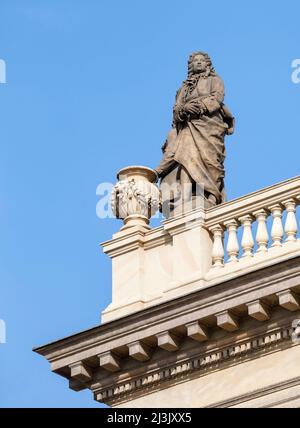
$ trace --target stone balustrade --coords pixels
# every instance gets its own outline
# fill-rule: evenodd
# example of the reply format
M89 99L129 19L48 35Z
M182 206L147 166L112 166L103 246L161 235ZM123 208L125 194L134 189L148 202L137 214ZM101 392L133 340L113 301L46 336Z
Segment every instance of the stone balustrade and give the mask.
M296 215L297 207L300 202L300 179L296 178L249 195L218 207L209 210L206 217L206 224L213 237L212 262L213 269L227 267L245 260L249 260L253 257L260 257L284 246L299 243L297 237L298 228Z
M159 227L152 228L144 223L127 224L108 241L102 244L104 252L112 259L113 281L113 301L102 314L102 321L106 322L200 289L213 286L235 277L243 275L300 254L300 241L297 236L297 207L300 202L300 178L296 177L206 210L201 207L163 221Z

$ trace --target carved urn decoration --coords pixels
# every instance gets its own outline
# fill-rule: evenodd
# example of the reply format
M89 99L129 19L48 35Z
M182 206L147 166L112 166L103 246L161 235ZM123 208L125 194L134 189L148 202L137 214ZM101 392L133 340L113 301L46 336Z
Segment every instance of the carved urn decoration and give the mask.
M120 170L117 175L118 182L114 187L111 196L111 202L112 210L115 216L124 221L124 225L121 230L138 225L149 228L149 220L158 210L160 206L160 192L158 188L155 184L157 176L153 169L142 166L130 166Z

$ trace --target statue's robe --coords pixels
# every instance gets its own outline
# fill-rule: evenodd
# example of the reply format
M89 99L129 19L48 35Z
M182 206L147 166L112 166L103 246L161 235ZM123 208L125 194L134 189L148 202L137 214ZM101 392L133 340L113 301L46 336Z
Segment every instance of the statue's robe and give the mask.
M177 104L184 104L189 101L197 99L202 101L207 111L202 115L191 116L188 120L174 124L176 125L169 134L164 150L164 157L159 165L156 169L158 173L168 181L166 176L177 167L182 170L196 183L203 188L204 195L208 196L210 194L215 196L217 204L224 202L225 198L224 183L224 177L225 173L224 169L225 151L224 141L225 135L228 130L228 126L224 119L222 111L224 96L224 85L222 79L216 75L208 75L210 76L200 78L194 90L188 94L188 86L184 84L177 94L175 108Z

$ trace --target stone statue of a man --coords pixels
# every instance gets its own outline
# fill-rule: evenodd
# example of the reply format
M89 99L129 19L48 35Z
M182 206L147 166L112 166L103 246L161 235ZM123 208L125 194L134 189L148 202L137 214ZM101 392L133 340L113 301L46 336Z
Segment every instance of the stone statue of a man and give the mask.
M188 78L184 81L182 86L177 93L173 114L173 127L163 147L164 156L156 170L158 176L161 180L161 187L165 184L173 185L177 182L179 190L188 182L192 193L184 198L194 197L195 187L201 188L205 207L210 207L225 201L224 182L224 169L225 149L224 142L225 134L233 134L234 118L223 103L224 97L224 85L222 80L215 72L208 54L201 52L195 52L190 57L188 63ZM163 203L171 204L171 212L176 204L176 195L166 197L163 193ZM177 195L179 201L181 197Z

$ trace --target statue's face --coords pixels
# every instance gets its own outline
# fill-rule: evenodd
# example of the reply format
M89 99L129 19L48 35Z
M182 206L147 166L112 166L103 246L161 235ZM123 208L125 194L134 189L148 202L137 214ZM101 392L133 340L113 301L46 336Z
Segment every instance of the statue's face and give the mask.
M192 68L194 73L200 73L206 71L207 65L207 64L206 60L204 56L199 54L194 57L192 63Z

